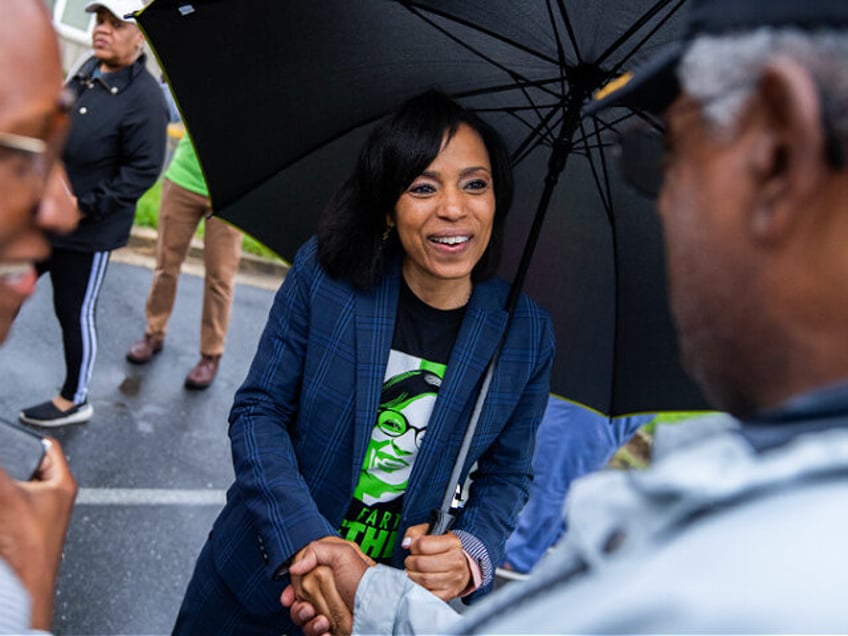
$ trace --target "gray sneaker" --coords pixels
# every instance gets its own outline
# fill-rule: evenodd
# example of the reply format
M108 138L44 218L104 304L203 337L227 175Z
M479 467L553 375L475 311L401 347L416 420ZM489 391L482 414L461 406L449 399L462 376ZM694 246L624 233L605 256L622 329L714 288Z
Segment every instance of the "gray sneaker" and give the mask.
M87 422L93 415L93 408L87 401L64 411L57 408L52 401L48 401L23 410L19 415L20 421L27 424L43 427L56 427Z

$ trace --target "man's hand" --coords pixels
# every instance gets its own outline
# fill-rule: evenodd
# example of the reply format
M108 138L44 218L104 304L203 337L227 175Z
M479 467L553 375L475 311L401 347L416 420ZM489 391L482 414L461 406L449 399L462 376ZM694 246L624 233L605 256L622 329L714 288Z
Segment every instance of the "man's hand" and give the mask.
M407 528L402 545L410 550L410 554L404 562L409 578L416 583L424 587L441 599L445 601L458 597L468 586L472 576L462 545L458 537L452 533L441 535L427 535L428 523Z
M374 565L374 561L364 555L357 545L337 537L326 537L308 545L298 553L289 569L293 583L282 592L281 603L290 609L292 619L309 636L319 636L323 634L349 634L352 630L352 614L356 588L366 569Z
M78 487L71 473L58 442L51 440L51 444L33 480L29 482L16 482L0 470L0 556L7 561L29 593L32 601L31 626L36 629L49 630L52 620L55 586L66 533Z

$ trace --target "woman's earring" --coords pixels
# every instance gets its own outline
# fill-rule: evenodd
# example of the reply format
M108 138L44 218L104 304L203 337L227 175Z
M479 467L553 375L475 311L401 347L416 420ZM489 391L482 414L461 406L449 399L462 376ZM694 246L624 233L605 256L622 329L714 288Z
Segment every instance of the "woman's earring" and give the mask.
M388 224L382 235L382 243L386 243L386 242L389 238L390 237L393 226L389 225Z

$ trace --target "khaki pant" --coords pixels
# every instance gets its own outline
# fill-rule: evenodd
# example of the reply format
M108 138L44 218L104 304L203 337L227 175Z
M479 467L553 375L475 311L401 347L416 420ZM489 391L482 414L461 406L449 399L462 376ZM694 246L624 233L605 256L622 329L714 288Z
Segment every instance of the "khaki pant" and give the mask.
M200 352L205 355L219 355L223 353L233 297L235 278L241 254L242 233L216 217L206 218L211 213L210 200L164 179L160 209L155 268L146 305L147 334L164 337L168 320L173 308L181 266L187 255L191 240L201 220L205 218L204 260L205 268L204 293L201 326Z

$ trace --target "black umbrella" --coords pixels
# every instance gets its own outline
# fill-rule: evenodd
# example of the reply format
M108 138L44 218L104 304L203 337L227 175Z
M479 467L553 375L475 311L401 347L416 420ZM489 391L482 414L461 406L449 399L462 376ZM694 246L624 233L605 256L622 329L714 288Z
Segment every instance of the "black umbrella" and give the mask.
M138 17L169 79L204 168L215 211L289 259L314 230L323 205L353 165L355 154L373 123L403 100L434 86L476 110L504 135L513 155L517 182L515 203L507 227L507 255L500 275L521 282L526 274L525 291L553 313L559 343L551 390L609 415L639 412L704 408L703 399L678 364L675 340L667 311L660 234L652 203L619 186L610 156L614 131L635 114L614 112L611 119L581 120L580 109L596 90L680 33L682 0L156 0Z

